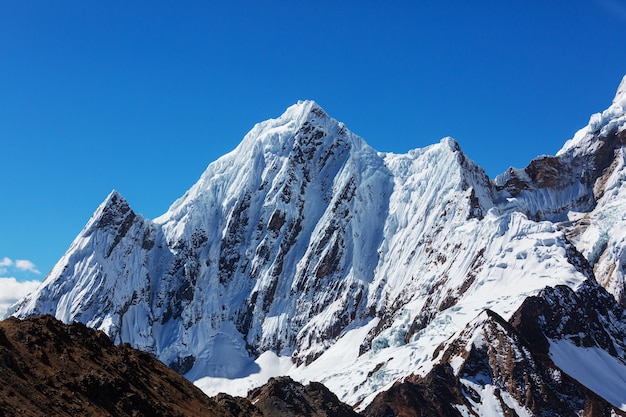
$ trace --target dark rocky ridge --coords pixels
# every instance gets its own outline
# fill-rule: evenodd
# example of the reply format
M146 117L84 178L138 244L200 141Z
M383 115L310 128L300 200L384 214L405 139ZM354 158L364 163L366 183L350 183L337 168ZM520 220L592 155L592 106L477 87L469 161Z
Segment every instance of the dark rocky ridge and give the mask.
M182 377L148 354L131 348L127 345L115 346L103 332L97 332L79 323L65 325L50 316L39 316L22 320L8 318L0 323L0 416L77 416L234 416Z

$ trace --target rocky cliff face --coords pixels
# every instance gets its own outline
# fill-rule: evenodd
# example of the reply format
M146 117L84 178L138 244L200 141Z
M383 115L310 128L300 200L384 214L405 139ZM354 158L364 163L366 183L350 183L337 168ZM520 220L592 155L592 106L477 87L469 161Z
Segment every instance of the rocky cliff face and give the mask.
M162 216L151 221L135 213L116 191L108 196L39 289L15 306L17 317L47 312L67 322L76 320L106 332L116 343L126 343L151 353L210 393L222 391L243 395L272 376L289 375L298 381L322 381L344 401L364 407L379 393L410 374L425 376L435 367L434 350L487 308L507 321L527 297L538 294L545 286L565 285L575 290L588 279L597 279L616 299L623 300L625 260L623 155L626 97L618 93L612 105L569 141L557 156L537 158L525 170L511 170L492 182L452 138L402 155L379 153L312 102L299 102L281 116L256 125L235 150L211 164L197 183Z

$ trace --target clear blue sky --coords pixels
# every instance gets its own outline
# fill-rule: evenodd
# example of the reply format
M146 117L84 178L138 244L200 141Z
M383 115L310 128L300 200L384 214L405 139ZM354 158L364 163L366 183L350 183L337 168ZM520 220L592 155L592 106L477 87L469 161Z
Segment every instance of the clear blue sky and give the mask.
M20 280L43 279L112 188L121 192L137 212L154 219L197 180L208 164L235 147L254 123L279 115L298 99L313 99L379 151L403 152L434 143L449 135L455 137L468 155L494 176L511 166L522 167L539 154L554 154L594 113L607 108L626 69L626 4L621 0L553 1L407 1L265 1L50 1L8 0L0 3L0 277L14 276Z

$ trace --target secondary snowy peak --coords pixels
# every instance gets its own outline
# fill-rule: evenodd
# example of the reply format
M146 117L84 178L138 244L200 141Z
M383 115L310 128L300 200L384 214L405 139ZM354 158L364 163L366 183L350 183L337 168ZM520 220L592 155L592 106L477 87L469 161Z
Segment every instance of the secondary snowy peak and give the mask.
M156 237L156 230L151 222L134 213L126 201L117 191L113 191L96 210L86 225L72 243L65 254L54 267L39 288L19 302L14 308L23 315L50 314L67 323L78 320L96 328L104 330L118 342L120 310L127 308L127 304L133 296L134 287L139 287L133 283L145 277L147 265L142 264L146 254L153 248ZM117 318L111 322L111 317Z
M572 139L568 140L556 156L542 156L534 160L526 169L522 170L512 168L494 180L500 189L505 189L514 197L536 189L551 189L557 191L570 190L566 193L572 201L570 205L585 204L578 201L589 197L593 198L593 194L588 194L593 191L594 183L612 163L615 150L619 149L626 144L626 99L623 80L611 105L605 111L592 115L587 126L579 130ZM555 204L554 201L540 201L539 205ZM542 211L542 207L535 207L535 212ZM577 186L578 181L581 185Z
M625 174L624 166L626 138L626 97L623 93L623 81L612 105L603 112L592 115L587 126L577 132L555 156L541 156L532 161L525 169L510 169L493 180L499 192L499 208L504 211L520 211L537 220L570 221L574 213L589 213L603 206L601 199L610 192L615 193L622 185L622 179Z

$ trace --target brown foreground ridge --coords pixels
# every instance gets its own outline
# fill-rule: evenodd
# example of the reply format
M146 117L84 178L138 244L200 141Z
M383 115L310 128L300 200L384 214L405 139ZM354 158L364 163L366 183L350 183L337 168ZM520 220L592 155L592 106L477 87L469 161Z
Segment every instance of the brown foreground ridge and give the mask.
M22 320L10 318L0 322L0 416L226 416L237 415L230 413L187 380L167 367L149 354L125 346L115 346L103 332L97 332L79 323L65 325L51 316L43 315Z

